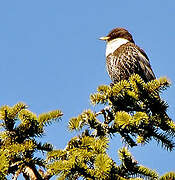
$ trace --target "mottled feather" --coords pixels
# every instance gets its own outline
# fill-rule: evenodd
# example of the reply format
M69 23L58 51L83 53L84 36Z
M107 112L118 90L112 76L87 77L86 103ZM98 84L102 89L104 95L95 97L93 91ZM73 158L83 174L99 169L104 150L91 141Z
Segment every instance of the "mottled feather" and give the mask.
M148 57L147 56L144 51L137 46L133 43L132 42L128 42L128 43L122 45L118 48L112 53L107 56L106 60L107 70L110 77L113 82L115 83L122 80L127 79L133 74L139 74L145 82L155 79L155 76L151 68Z

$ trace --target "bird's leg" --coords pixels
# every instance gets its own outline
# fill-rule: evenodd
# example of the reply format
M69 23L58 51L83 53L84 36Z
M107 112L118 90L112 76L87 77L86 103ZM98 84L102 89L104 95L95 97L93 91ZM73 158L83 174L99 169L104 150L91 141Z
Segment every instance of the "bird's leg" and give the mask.
M115 83L110 83L110 87L113 88L114 84Z

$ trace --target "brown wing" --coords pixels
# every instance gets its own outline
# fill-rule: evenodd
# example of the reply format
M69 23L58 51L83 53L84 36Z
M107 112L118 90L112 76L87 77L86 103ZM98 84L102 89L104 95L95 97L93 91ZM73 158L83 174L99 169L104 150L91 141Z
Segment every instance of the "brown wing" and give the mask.
M155 76L151 68L148 57L147 56L143 50L142 50L133 43L127 43L121 46L111 54L109 54L106 60L107 68L107 70L112 81L115 83L119 81L124 79L128 79L131 75L135 73L140 75L145 82L155 79Z
M137 57L136 57L138 60L138 62L140 65L141 70L144 72L145 76L145 77L147 80L148 81L155 79L156 79L156 78L150 64L148 57L144 51L140 48L137 46L135 47L140 51L137 53Z

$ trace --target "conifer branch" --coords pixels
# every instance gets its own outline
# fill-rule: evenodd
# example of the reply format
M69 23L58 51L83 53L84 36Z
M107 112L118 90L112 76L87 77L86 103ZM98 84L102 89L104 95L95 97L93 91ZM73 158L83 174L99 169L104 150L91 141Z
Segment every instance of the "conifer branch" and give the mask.
M165 174L160 177L159 180L174 180L175 178L175 172L169 172Z
M59 110L52 111L38 116L27 109L27 105L23 103L18 103L12 107L5 105L0 108L0 118L3 129L0 134L0 160L5 163L1 163L0 168L0 173L1 171L0 178L9 174L14 174L14 179L17 179L18 175L22 173L26 179L48 179L52 176L50 174L46 173L44 177L40 174L36 167L37 166L45 168L46 162L41 158L35 157L36 152L40 151L45 152L51 151L53 148L51 144L46 143L42 144L37 142L35 138L39 136L43 135L45 126L49 121L50 123L56 119L60 118L62 116L62 112Z
M91 94L90 98L93 105L101 104L108 105L106 109L106 107L99 112L95 113L89 110L84 112L76 118L72 118L69 122L69 128L72 130L79 130L86 126L96 131L95 135L108 135L118 133L122 136L124 141L128 143L131 147L136 145L139 143L143 144L150 141L153 137L158 142L162 140L164 145L170 146L169 149L173 149L173 142L171 143L165 142L165 138L157 138L159 135L159 129L171 137L175 135L175 123L170 119L166 113L167 107L167 103L160 98L159 93L163 90L170 86L170 82L166 78L162 78L154 80L150 82L146 83L136 74L130 77L128 81L123 80L116 84L112 86L108 86L104 85L98 87L97 93ZM102 122L97 118L101 113L104 117L104 121Z

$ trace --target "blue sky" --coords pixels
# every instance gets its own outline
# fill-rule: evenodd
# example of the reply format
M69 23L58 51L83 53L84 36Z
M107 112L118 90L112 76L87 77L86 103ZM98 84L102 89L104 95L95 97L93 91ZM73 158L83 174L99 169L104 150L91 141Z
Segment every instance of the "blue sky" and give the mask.
M125 27L132 33L136 43L145 50L150 59L152 67L157 77L166 76L172 81L172 85L162 96L169 104L169 114L174 120L175 116L175 101L174 94L175 88L174 84L175 70L174 71L175 64L173 54L175 51L174 41L175 43L175 1L171 0L167 1L153 0L142 1L138 0L111 0L107 1L101 0L91 0L87 1L77 0L72 1L64 0L54 0L50 1L42 0L35 0L26 1L22 0L10 1L0 1L0 75L1 79L0 98L0 105L6 104L13 105L19 101L23 101L29 105L29 109L38 114L44 112L56 109L61 109L64 114L62 121L52 125L46 129L47 135L43 139L54 144L56 148L65 148L67 141L75 134L69 134L66 129L69 118L76 116L85 109L90 108L94 109L89 102L89 95L94 92L99 85L104 84L109 84L110 80L105 69L105 43L98 40L98 38L107 34L113 27ZM149 145L132 149L132 152L137 160L142 164L157 170L161 174L170 171L175 170L174 163L175 152L170 153L163 150L153 142ZM109 152L115 159L117 149L121 146L120 139L117 135L112 141L111 148Z

